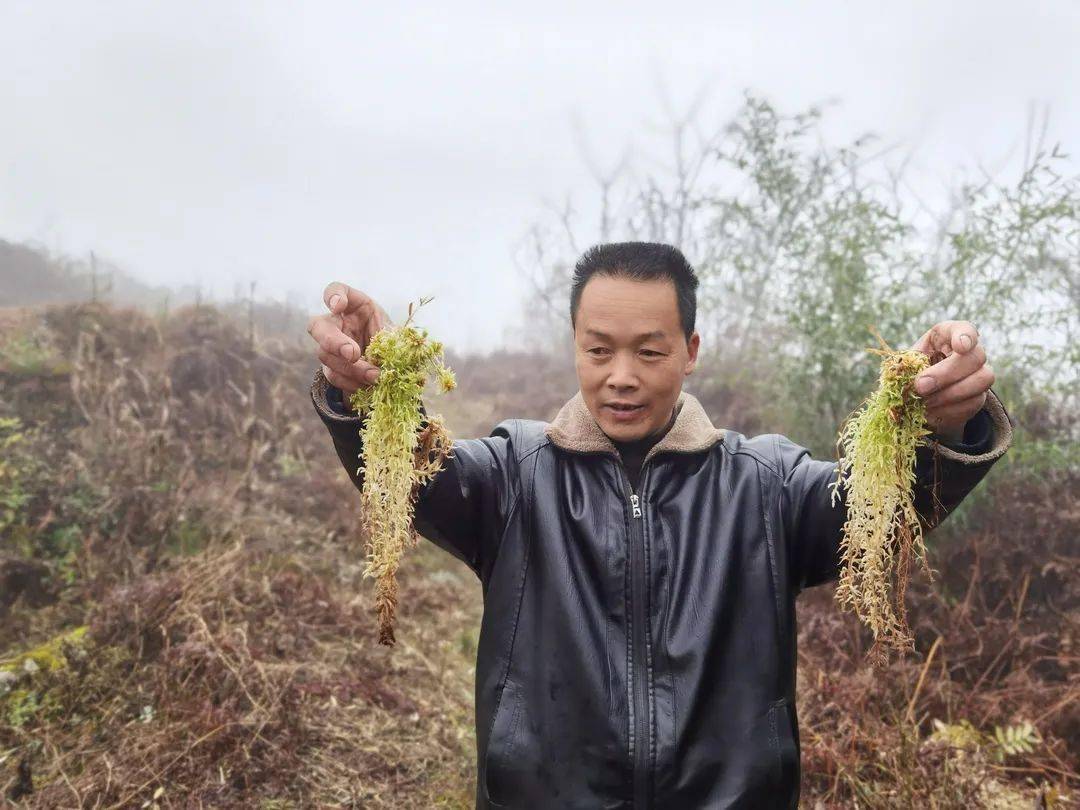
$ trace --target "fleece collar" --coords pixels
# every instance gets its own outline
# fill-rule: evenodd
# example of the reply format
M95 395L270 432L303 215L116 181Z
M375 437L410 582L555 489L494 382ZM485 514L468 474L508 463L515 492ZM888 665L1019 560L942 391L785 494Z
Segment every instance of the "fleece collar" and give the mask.
M675 405L676 417L674 423L665 435L650 449L643 462L662 452L694 453L707 450L723 438L724 429L715 428L698 400L686 391L682 391ZM555 445L565 450L584 453L593 452L607 453L619 457L616 447L600 427L586 405L580 389L574 397L564 404L554 419L545 429L545 433Z

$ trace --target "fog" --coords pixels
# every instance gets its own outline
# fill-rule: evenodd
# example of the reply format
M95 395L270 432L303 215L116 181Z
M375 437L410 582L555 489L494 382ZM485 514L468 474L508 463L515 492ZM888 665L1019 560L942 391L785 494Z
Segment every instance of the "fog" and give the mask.
M210 295L229 296L255 279L258 293L318 311L325 283L341 279L374 295L398 320L419 296L434 296L422 322L455 350L481 350L498 344L516 319L529 288L514 260L526 230L570 197L579 213L581 239L595 239L596 193L582 155L584 148L605 165L629 151L638 162L664 150L663 98L679 110L709 87L705 121L720 123L735 111L746 88L762 94L787 114L835 98L824 128L838 142L868 131L916 150L910 168L931 195L964 166L1005 171L1019 160L1029 108L1050 109L1049 138L1068 147L1080 141L1080 104L1075 89L1080 70L1080 5L1074 2L756 3L482 4L395 4L393 11L366 3L142 3L9 3L0 12L0 239L31 240L76 256L93 250L150 283L200 283Z

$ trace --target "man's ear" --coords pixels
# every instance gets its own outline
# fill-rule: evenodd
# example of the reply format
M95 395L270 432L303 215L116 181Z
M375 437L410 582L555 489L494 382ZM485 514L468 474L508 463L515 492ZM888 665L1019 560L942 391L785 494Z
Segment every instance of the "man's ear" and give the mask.
M689 358L684 370L684 373L688 375L694 370L698 353L700 346L700 335L697 331L693 332L687 345Z

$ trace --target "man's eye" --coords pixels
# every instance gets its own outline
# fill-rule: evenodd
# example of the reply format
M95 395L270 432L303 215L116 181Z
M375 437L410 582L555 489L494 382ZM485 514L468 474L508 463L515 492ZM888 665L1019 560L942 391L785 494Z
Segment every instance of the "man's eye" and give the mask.
M589 353L602 353L608 350L601 348L593 348L586 351ZM662 353L651 350L643 350L645 354L659 356L663 356Z

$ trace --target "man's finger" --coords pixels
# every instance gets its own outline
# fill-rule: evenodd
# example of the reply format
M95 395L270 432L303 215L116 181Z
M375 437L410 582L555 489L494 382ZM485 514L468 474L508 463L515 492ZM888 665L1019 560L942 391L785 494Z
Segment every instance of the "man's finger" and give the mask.
M939 350L938 346L941 342L941 335L945 321L934 325L918 340L913 348L929 356L933 355Z
M336 354L349 361L359 360L362 355L359 345L339 328L334 321L332 316L317 316L309 322L308 332L319 345L322 350L330 354Z
M949 343L954 351L965 353L972 351L978 344L978 332L973 323L966 321L951 321L948 336Z
M322 369L324 377L334 386L340 389L347 395L351 395L359 387L352 381L323 364Z
M366 312L370 316L378 316L378 308L374 300L361 291L341 282L331 282L324 290L323 299L330 312L336 315L351 313Z
M351 363L334 354L328 353L320 349L318 356L320 361L342 375L352 380L358 385L369 385L374 381L369 376L373 371L377 378L379 367L362 360Z
M984 364L981 368L952 384L938 390L924 399L927 408L936 408L960 402L987 391L996 379L989 366Z
M965 353L971 351L978 344L979 336L978 331L974 324L968 321L952 320L939 322L932 327L916 342L914 348L926 354L931 355L938 351L948 356L956 352Z
M933 428L943 423L953 423L962 418L968 420L984 407L988 396L985 391L972 397L929 410L927 416L927 421Z
M972 351L965 353L954 353L937 363L928 367L915 379L915 391L922 396L926 396L938 391L942 390L974 373L985 364L986 356L982 347L977 347Z
M349 285L337 281L329 283L324 290L323 299L329 311L334 314L341 314L346 308L350 289Z

